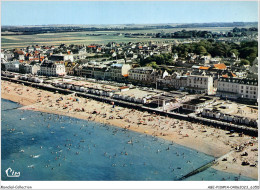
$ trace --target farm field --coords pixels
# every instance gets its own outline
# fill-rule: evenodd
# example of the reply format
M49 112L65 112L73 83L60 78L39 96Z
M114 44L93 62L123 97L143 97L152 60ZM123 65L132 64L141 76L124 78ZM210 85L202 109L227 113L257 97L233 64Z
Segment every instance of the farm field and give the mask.
M145 37L141 38L128 38L123 35L119 36L114 34L119 33L156 33L164 31L165 32L174 32L179 31L184 29L187 30L206 30L214 32L222 32L229 31L234 27L209 27L205 28L177 28L169 29L139 30L135 30L113 31L100 31L78 32L56 33L50 33L30 35L19 35L1 36L1 43L2 48L6 49L17 48L21 48L26 47L30 45L58 45L63 43L66 44L86 44L86 45L95 43L100 44L106 44L109 42L118 42L116 43L125 42L125 43L132 42L144 42L153 41L155 42L176 41L176 39L169 39L149 38ZM107 35L95 36L90 36L85 34L105 34Z

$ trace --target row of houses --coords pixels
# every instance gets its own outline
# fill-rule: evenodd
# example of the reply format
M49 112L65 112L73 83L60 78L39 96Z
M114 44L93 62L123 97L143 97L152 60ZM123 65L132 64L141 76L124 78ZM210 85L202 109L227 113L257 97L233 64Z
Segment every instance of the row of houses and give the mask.
M139 97L136 95L130 96L132 95L124 95L122 92L126 90L129 90L129 87L125 86L124 87L120 87L117 89L112 90L110 89L103 89L91 87L87 87L83 85L76 85L68 83L53 83L52 85L60 88L73 90L81 92L85 92L87 93L96 95L101 96L110 97L116 99L123 100L136 103L141 103L145 104L146 103L148 98L150 98L150 97L146 95Z
M2 50L1 53L1 61L3 62L18 61L22 62L25 61L29 61L42 62L46 57L50 60L57 61L55 60L62 61L67 61L69 60L73 62L74 60L83 59L88 55L86 51L86 46L78 47L77 51L74 55L69 49L65 51L62 47L46 46L41 46L35 45L37 46L29 46L26 48L10 50Z
M1 50L1 58L2 62L17 61L31 61L42 62L46 58L53 61L66 61L70 60L71 62L89 57L96 55L102 56L105 55L105 57L110 56L115 58L120 57L124 57L130 59L135 59L141 56L141 57L145 58L156 54L167 53L171 52L171 45L160 42L151 42L147 43L143 42L131 43L133 42L125 43L119 43L111 42L105 45L97 44L92 44L87 46L83 45L68 45L62 44L58 46L41 46L37 45L29 46L25 48L9 50Z
M216 96L224 98L233 99L244 98L246 99L257 100L258 96L258 80L256 79L242 78L244 79L234 78L229 78L223 77L217 78L215 82L213 77L208 75L191 75L181 76L174 74L176 75L169 76L158 80L159 84L163 81L165 83L170 87L183 90L184 89L192 93L200 94L204 93L210 95L216 94Z
M188 73L184 75L180 75L179 73L174 73L170 76L166 71L162 72L154 69L151 67L142 67L132 68L132 64L125 64L123 59L118 61L110 61L100 63L94 62L84 65L76 71L78 75L83 77L100 79L104 80L127 81L131 82L149 84L149 85L153 84L159 87L165 87L177 90L185 90L191 93L212 95L216 94L217 96L231 99L244 98L255 100L258 98L258 79L248 79L230 78L222 77L216 78L203 72L202 74L196 74ZM65 65L61 63L46 60L40 65L36 64L32 65L16 62L4 63L5 70L9 71L42 75L47 76L62 76L66 75Z
M17 72L25 74L41 75L46 76L62 76L66 75L65 69L65 65L61 63L57 63L50 61L45 60L41 65L39 64L31 64L21 63L17 61L13 62L2 63L2 67L1 69L5 71Z
M228 78L223 78L223 77L218 80L217 96L221 97L225 97L231 99L244 98L248 99L252 99L256 100L258 97L258 80L256 79L248 79Z
M252 127L257 127L258 124L257 119L252 119L245 117L238 116L227 114L222 113L218 111L215 111L211 108L204 108L202 112L202 116L218 120L221 120L238 124L243 124L248 125Z

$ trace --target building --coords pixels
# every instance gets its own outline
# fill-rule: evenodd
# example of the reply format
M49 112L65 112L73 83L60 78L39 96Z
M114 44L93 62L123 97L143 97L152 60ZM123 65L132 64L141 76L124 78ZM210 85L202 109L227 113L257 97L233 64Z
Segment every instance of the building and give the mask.
M54 62L50 61L44 61L44 63L40 66L40 70L38 72L39 75L52 76L62 76L66 75L65 69L65 65L63 64L55 64Z
M34 45L34 50L39 51L41 50L41 47L37 45L35 47Z
M29 46L26 48L27 52L33 52L34 51L34 47L30 46Z
M14 53L14 58L18 60L25 60L25 52L21 50L16 50Z
M77 63L67 62L65 62L65 70L68 76L69 75L74 75L74 68L77 67Z
M6 57L5 56L3 50L1 53L1 63L6 63L7 61Z
M14 57L14 53L12 52L4 52L3 55L3 59L7 62L12 61ZM1 58L2 58L2 57L1 56Z
M190 111L197 113L198 113L202 112L204 108L215 103L216 99L217 98L213 98L205 96L203 97L196 98L184 103L182 107L183 110Z
M115 63L117 64L112 64L110 67L110 71L109 69L110 74L110 78L113 80L118 81L116 80L121 80L128 76L129 72L130 69L132 68L130 64Z
M184 89L187 85L187 76L181 76L175 73L174 74L169 76L165 76L164 78L160 79L157 80L158 87L165 88L169 88L177 90L182 89Z
M104 80L107 78L107 74L105 73L108 73L108 67L105 65L94 65L93 67L92 74L92 78Z
M148 80L150 84L156 84L157 80L163 79L170 74L165 70L164 72L161 70L155 70L149 75L148 76Z
M89 78L93 77L93 71L94 69L92 65L84 64L85 65L80 65L77 70L76 74L79 76L81 76Z
M188 75L187 78L187 85L186 90L187 90L192 93L199 93L197 94L205 93L209 95L210 95L214 94L213 81L213 77L211 76L205 75L205 73L201 75Z
M59 53L61 54L54 54L50 56L49 60L54 61L69 61L73 62L74 60L73 55L71 54L65 54Z
M19 66L19 72L25 74L36 74L34 75L38 74L38 72L40 69L40 65L36 64L32 65L24 63L21 63Z
M213 66L212 70L226 70L227 68L225 64L223 63L219 63L217 64L213 64Z
M217 96L222 97L226 97L232 99L237 99L239 96L239 85L240 79L234 78L228 78L222 77L218 80L217 91Z
M150 82L149 77L150 79L150 76L154 70L152 67L137 67L139 68L134 68L129 70L129 80L134 81L136 81L148 83Z
M245 79L227 78L221 77L218 82L217 95L217 96L226 98L231 99L243 98L248 99L257 100L258 96L258 80L256 79Z
M257 113L257 106L247 106L243 104L238 104L234 102L227 101L225 102L218 102L217 104L208 106L203 109L202 114L203 117L206 117L211 119L220 120L227 122L231 122L234 124L247 125L251 127L257 128L258 124ZM247 111L247 114L249 110L251 111L251 115L246 114Z
M19 61L15 61L11 62L1 63L1 70L15 72L19 72L19 65L20 65Z
M76 73L78 76L82 76L88 78L94 78L103 80L109 78L109 74L107 65L101 64L84 64L86 65L79 66L77 69Z
M239 85L239 94L241 98L251 99L256 100L258 99L258 80L256 79L241 79Z

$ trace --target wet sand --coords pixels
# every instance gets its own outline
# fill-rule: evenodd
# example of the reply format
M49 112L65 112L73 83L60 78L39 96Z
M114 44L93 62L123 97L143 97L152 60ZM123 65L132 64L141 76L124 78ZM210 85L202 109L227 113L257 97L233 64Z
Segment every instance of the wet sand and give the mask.
M215 157L220 157L235 149L237 146L244 145L244 149L240 152L236 151L227 156L227 161L219 161L219 165L213 166L215 169L250 177L256 179L258 178L258 166L256 161L258 160L258 144L257 138L246 136L240 137L236 132L232 136L226 131L208 126L199 124L166 117L117 106L114 107L110 104L89 99L76 97L73 95L66 95L58 94L6 81L1 81L1 92L2 98L17 102L25 106L20 109L26 109L63 115L74 117L81 119L89 120L121 127L126 129L159 137L173 142L199 151ZM241 163L246 160L251 164L243 167ZM240 156L245 152L249 154L246 156ZM249 166L256 163L256 167ZM61 96L63 100L58 100Z

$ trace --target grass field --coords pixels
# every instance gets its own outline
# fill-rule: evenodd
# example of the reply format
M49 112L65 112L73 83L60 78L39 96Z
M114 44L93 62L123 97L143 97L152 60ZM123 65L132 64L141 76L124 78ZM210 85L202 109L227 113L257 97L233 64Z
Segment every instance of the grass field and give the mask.
M63 43L66 44L86 44L86 45L95 43L98 44L106 44L109 42L118 42L116 43L125 42L136 42L159 41L175 41L175 39L138 38L127 38L123 36L116 36L112 34L119 33L140 33L138 32L147 33L157 33L163 30L161 29L155 29L153 30L140 30L118 31L108 31L86 32L80 32L58 33L50 33L31 35L23 35L1 36L1 48L7 49L16 48L21 48L26 47L30 45L58 45ZM209 30L215 32L221 32L228 31L232 29L232 27L210 27L208 28L190 28L184 30ZM163 32L174 32L182 30L182 28L176 28L172 29L164 29ZM88 36L85 34L107 34L109 35L93 36Z

